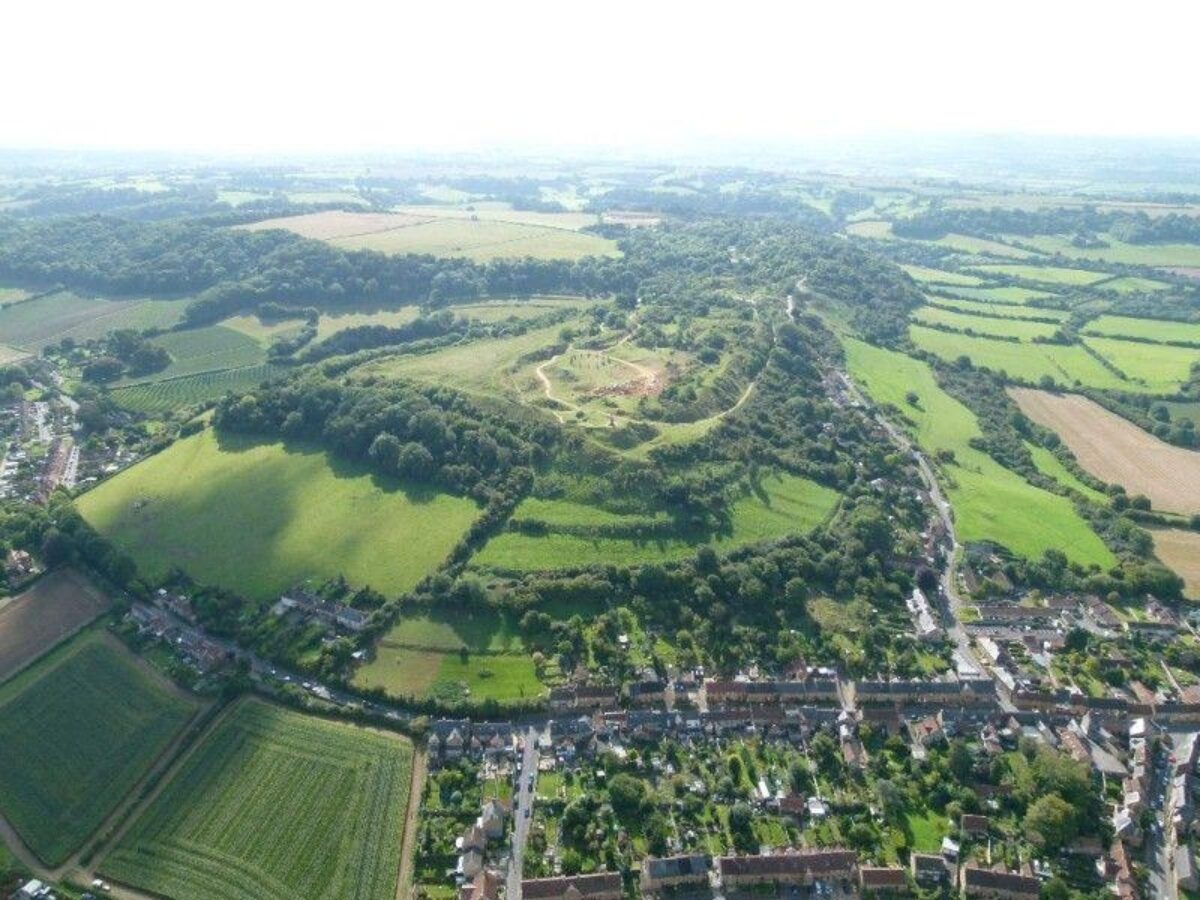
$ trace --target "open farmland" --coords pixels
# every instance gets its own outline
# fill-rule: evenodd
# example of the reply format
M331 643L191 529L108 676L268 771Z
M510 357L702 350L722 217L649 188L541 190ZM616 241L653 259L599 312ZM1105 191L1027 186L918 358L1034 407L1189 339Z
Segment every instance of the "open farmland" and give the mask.
M464 205L410 205L394 207L394 212L414 216L444 219L472 219L573 230L599 224L598 214L583 212L547 212L532 210L515 210L507 203L483 201Z
M171 355L172 361L165 369L150 376L124 380L121 384L141 383L166 380L188 375L260 365L266 362L266 351L259 341L239 331L222 326L210 326L201 328L168 333L152 339L153 343L165 349Z
M1145 494L1156 509L1186 514L1200 512L1200 453L1167 444L1085 397L1014 388L1009 391L1024 413L1036 422L1058 433L1084 469L1103 481L1123 485L1130 494Z
M501 258L578 259L587 256L619 256L616 242L567 227L458 215L440 215L437 207L412 213L360 213L331 211L267 220L245 227L254 230L282 228L310 238L323 240L346 249L372 250L395 254L430 254L438 256L463 257L478 261Z
M88 522L132 556L145 576L158 579L177 565L200 582L219 585L256 600L266 600L305 578L327 579L343 573L351 583L368 585L387 594L402 593L439 565L478 513L473 502L421 486L387 479L359 466L335 459L320 449L221 437L208 428L135 465L78 498L78 508Z
M1037 254L996 241L966 235L950 233L929 243L951 248L968 254L985 255L1017 259L1031 258Z
M401 737L310 717L250 699L240 702L195 749L99 868L107 877L174 900L287 900L298 897L351 897L366 900L393 900L396 893L413 761L412 743Z
M927 325L939 325L959 331L1003 337L1017 338L1023 341L1029 341L1036 337L1047 338L1055 334L1059 328L1053 324L1009 318L990 317L926 306L915 310L911 316L914 320Z
M1087 485L1069 469L1053 452L1042 446L1026 443L1035 466L1041 474L1051 478L1063 486L1072 489L1096 503L1104 504L1109 501L1106 494Z
M14 348L0 343L0 365L4 365L16 362L31 355L26 351Z
M1062 310L989 302L934 296L930 296L926 299L932 304L978 315L1020 319L1059 321L1066 321L1070 314L1066 311Z
M1096 288L1106 291L1114 291L1121 294L1131 294L1150 293L1171 288L1171 284L1164 282L1137 276L1126 276L1112 279L1098 284Z
M1054 293L1018 286L1006 285L989 287L963 287L935 288L941 293L948 293L968 299L998 304L1025 304L1035 300L1041 300L1054 297Z
M199 706L140 665L113 637L93 631L80 636L0 687L0 747L4 747L4 765L0 767L0 809L38 858L52 867L61 863L87 840L150 768Z
M84 297L67 291L59 291L0 308L0 335L5 343L18 348L37 350L69 337L79 341L102 337L110 330L128 328L139 330L171 327L182 320L187 300L125 299L105 299Z
M206 372L158 381L146 382L113 389L111 393L112 399L125 408L139 412L157 414L218 399L230 392L239 392L251 390L266 380L285 374L291 370L267 363L217 371Z
M1186 596L1194 600L1200 600L1200 533L1178 529L1150 529L1156 556L1184 580L1185 585L1184 590Z
M910 335L915 345L951 362L965 355L976 366L1005 372L1012 378L1035 384L1044 376L1050 376L1056 383L1070 386L1077 382L1090 387L1136 391L1143 390L1144 386L1120 378L1087 352L1081 345L1068 345L1021 343L955 334L914 325L910 327Z
M511 318L522 319L532 318L563 309L577 309L585 302L579 298L563 297L533 297L525 300L497 300L457 304L447 308L460 317L487 323L500 322Z
M901 265L902 269L913 278L919 282L947 285L962 286L978 286L984 284L984 280L978 276L964 273L952 272L915 265Z
M965 541L993 541L1018 554L1036 559L1049 549L1059 549L1075 561L1108 567L1115 561L1112 554L1076 511L1068 498L1037 488L971 445L971 440L982 435L973 412L939 388L929 366L897 352L881 349L853 339L844 340L851 377L864 386L876 403L893 405L911 421L910 430L917 443L932 455L942 449L954 451L956 462L942 467L942 477L954 508L960 538ZM905 398L908 391L914 391L920 399L914 408Z
M872 219L854 222L846 226L846 233L861 237L883 239L892 237L892 226L890 222Z
M41 578L30 588L0 608L0 682L5 679L93 620L109 607L109 598L82 575L71 569L60 569Z
M1098 235L1109 246L1103 247L1076 247L1069 237L1054 235L1025 236L1014 239L1049 254L1061 254L1064 258L1108 262L1122 264L1163 267L1200 265L1200 245L1173 243L1130 244L1119 240L1107 234Z
M1186 343L1200 345L1200 323L1196 323L1107 315L1103 315L1087 323L1083 331L1090 335L1131 338L1160 343Z
M1200 360L1200 348L1181 347L1102 337L1083 337L1083 343L1109 361L1133 383L1125 389L1160 394L1171 394L1178 391L1182 382L1189 378L1192 366Z
M21 288L0 286L0 308L9 305L25 301L35 294L34 292Z
M687 534L662 528L662 519L613 513L570 501L526 500L514 511L514 519L535 519L546 524L546 533L536 534L508 531L493 537L472 560L472 565L502 571L536 571L575 567L594 563L649 562L679 559L693 554L704 543L725 551L739 545L808 532L826 520L836 508L839 494L803 478L785 475L766 477L754 491L733 503L732 527L727 534ZM613 536L613 529L628 530L628 536Z
M420 309L416 306L402 306L394 309L365 308L358 310L348 310L344 312L322 312L318 320L316 342L322 341L335 334L348 329L369 326L398 327L414 320L420 315Z
M1103 280L1109 277L1106 273L1085 270L1047 266L1004 264L975 266L975 271L1014 278L1032 282L1071 286L1086 286Z

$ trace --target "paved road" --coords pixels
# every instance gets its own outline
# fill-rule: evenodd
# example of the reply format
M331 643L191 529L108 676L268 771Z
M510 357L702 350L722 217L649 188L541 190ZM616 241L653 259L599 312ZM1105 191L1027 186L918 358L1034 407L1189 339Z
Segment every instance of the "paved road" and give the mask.
M532 808L536 783L538 755L537 744L539 734L536 728L530 727L524 737L524 746L517 789L514 795L514 824L511 851L506 883L506 900L520 900L523 868L523 855L532 819Z

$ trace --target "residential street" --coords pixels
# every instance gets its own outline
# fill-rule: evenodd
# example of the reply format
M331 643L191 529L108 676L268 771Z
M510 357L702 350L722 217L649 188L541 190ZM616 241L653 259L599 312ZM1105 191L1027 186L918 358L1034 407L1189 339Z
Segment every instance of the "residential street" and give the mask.
M532 726L526 731L517 788L514 794L514 825L512 839L512 848L506 882L506 900L520 900L523 865L523 854L532 818L531 813L536 783L538 755L537 743L539 734L537 729Z

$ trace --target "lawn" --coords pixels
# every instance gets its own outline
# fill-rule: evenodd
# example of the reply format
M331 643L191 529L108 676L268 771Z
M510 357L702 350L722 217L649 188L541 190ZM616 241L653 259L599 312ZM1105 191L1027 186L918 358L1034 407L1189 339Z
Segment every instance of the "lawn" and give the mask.
M297 897L352 897L364 900L393 900L396 894L413 759L412 743L398 736L314 718L251 699L242 701L196 749L99 868L106 877L176 900L285 900Z
M449 702L468 699L477 702L491 699L501 702L527 700L543 695L546 689L537 676L532 657L515 653L475 653L464 650L451 652L394 646L385 641L376 647L376 657L356 672L353 681L355 686L367 689L381 687L394 696L424 698L434 697Z
M465 649L475 652L519 652L524 649L517 624L509 613L486 608L465 610L438 610L403 616L381 639L382 645L455 652Z
M1003 264L975 266L975 271L996 275L1001 275L1033 282L1072 286L1086 286L1111 277L1106 273L1077 269L1048 266Z
M1171 394L1177 392L1181 383L1187 379L1193 364L1200 361L1200 349L1163 345L1101 337L1086 337L1082 340L1089 347L1107 359L1128 378L1138 383L1128 387L1129 390L1144 390L1151 393Z
M965 312L988 316L1021 319L1049 319L1057 321L1065 321L1070 315L1068 311L1035 307L949 298L940 296L927 296L929 303L942 307L947 307Z
M938 290L943 293L951 293L957 296L978 301L996 303L1025 304L1031 301L1054 297L1055 294L1045 291L1010 285L991 287L955 287Z
M648 522L644 516L623 516L594 507L563 501L533 501L534 507L519 506L513 518L537 518L550 515L549 530L544 535L506 531L491 539L472 560L474 566L502 571L534 571L608 563L632 564L673 560L687 557L706 544L721 550L759 541L777 539L788 534L806 533L824 522L838 506L838 493L805 479L789 475L765 477L755 490L733 503L731 530L716 534L669 534L646 537L596 535L556 529L571 525L624 525L634 530Z
M1071 386L1077 382L1088 387L1138 391L1138 385L1122 379L1108 369L1079 345L1018 343L950 333L913 325L908 332L915 345L951 362L964 355L976 366L1004 372L1010 377L1034 385L1044 376L1052 377L1057 384Z
M983 435L972 411L938 387L932 371L926 363L852 339L845 339L849 372L879 404L892 404L913 422L909 429L918 443L931 455L940 450L951 450L956 462L943 466L941 476L954 511L959 538L964 541L992 541L1028 558L1040 558L1047 549L1061 549L1069 558L1085 564L1113 565L1116 559L1075 510L1070 500L1034 486L969 443ZM910 390L918 395L918 405L914 407L905 398Z
M111 396L118 404L130 410L147 413L163 413L183 407L215 401L231 391L236 393L252 390L264 381L288 373L290 369L268 363L189 375L162 381L149 382L112 389Z
M911 847L914 852L940 854L942 839L950 834L951 826L945 815L932 810L926 810L921 813L911 812L906 815L906 827L911 837Z
M0 809L37 856L50 867L61 863L90 837L148 770L199 706L138 664L111 636L89 630L0 687L0 741L5 765L0 766Z
M920 282L948 285L963 286L978 286L984 284L984 280L977 276L963 273L952 272L916 265L900 265L902 269L914 279Z
M67 291L61 291L0 308L0 333L5 343L18 347L37 350L68 337L81 341L101 337L113 329L130 328L141 330L153 327L162 328L170 327L182 320L187 300L123 299L104 299L83 297Z
M367 584L391 596L406 591L440 564L477 515L477 506L470 500L378 476L361 466L339 461L317 448L221 437L208 428L121 473L78 498L78 509L92 525L133 557L143 575L158 580L176 565L201 582L219 585L256 600L265 600L306 578L325 579L342 574L354 584Z
M1048 338L1058 331L1057 325L1011 318L999 318L975 315L968 312L961 312L926 306L913 311L912 318L916 321L929 325L940 325L960 331L1004 337L1014 337L1024 341L1029 341L1036 337Z
M1162 343L1183 342L1200 345L1200 323L1190 323L1164 320L1107 315L1103 315L1087 323L1084 332L1090 335L1133 338Z

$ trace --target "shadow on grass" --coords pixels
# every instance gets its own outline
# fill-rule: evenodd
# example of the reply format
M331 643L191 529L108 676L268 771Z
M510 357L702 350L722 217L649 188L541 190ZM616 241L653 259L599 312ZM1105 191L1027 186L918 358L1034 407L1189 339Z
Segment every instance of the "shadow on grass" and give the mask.
M351 480L369 476L373 486L385 494L401 493L410 504L419 505L433 503L439 496L450 493L431 484L400 479L377 472L364 462L339 456L311 440L253 435L231 432L213 428L217 445L222 453L237 454L248 452L266 446L281 446L285 453L299 457L322 457L335 478Z

